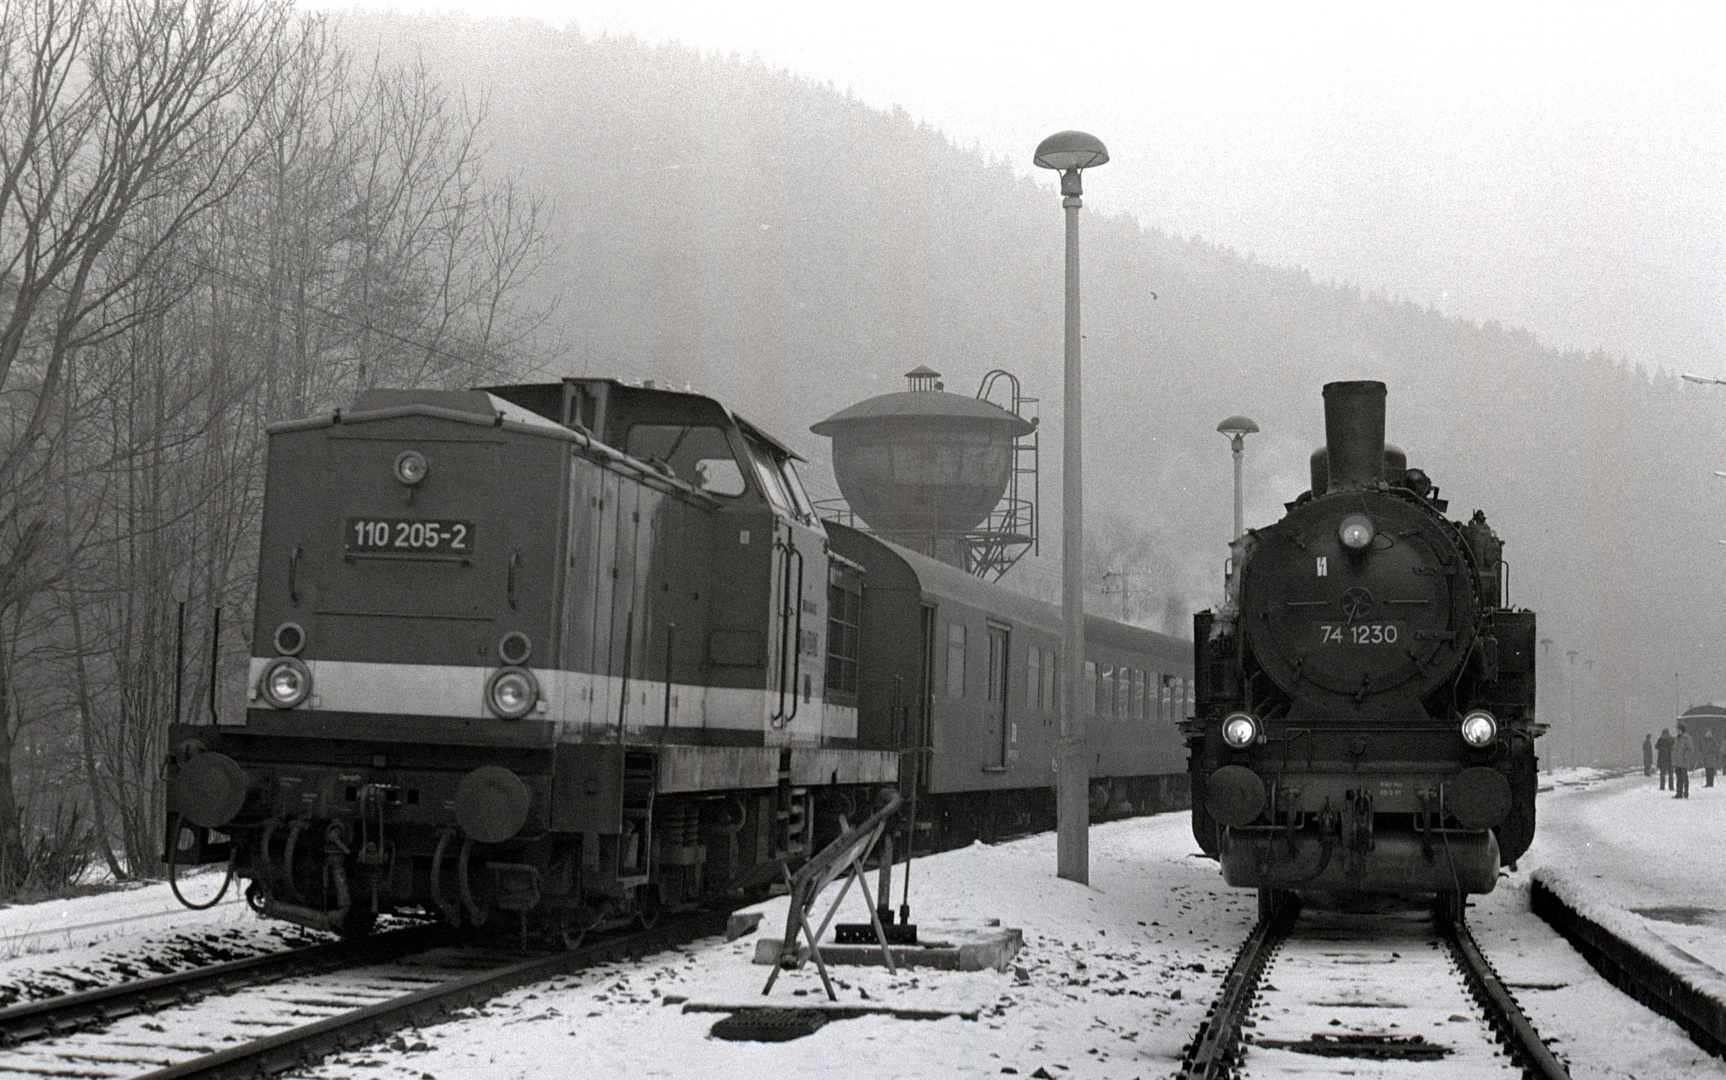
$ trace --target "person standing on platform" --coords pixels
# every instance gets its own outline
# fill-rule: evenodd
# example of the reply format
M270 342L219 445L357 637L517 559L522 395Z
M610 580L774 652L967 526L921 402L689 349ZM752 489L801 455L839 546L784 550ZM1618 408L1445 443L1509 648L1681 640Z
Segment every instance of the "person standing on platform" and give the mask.
M1677 725L1678 732L1672 748L1672 764L1675 781L1675 798L1689 798L1689 786L1688 771L1699 763L1694 741L1688 733L1685 725L1681 723Z
M1719 744L1712 730L1707 730L1700 739L1700 756L1705 775L1705 787L1713 787L1715 774L1720 767L1721 761Z
M1661 735L1655 744L1656 748L1657 765L1659 772L1659 789L1664 791L1672 784L1672 749L1674 740L1668 729L1663 728Z
M1644 773L1645 777L1653 775L1654 755L1653 739L1651 733L1647 733L1642 748Z

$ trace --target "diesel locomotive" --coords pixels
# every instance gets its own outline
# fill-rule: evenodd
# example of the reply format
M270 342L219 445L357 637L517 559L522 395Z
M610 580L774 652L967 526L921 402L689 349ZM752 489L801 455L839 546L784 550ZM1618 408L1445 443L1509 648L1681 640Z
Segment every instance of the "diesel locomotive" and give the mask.
M382 912L479 925L504 912L553 933L654 918L659 911L764 890L895 788L906 805L899 855L1051 822L1060 612L905 548L818 516L803 490L791 449L709 396L587 378L469 391L372 390L345 409L270 428L247 709L242 722L173 726L169 739L167 853L173 866L226 861L261 914L340 934L365 933ZM1094 813L1105 815L1186 805L1180 722L1188 713L1191 643L1095 618L1088 636Z
M1258 889L1262 911L1275 910L1293 893L1434 895L1444 905L1493 889L1500 866L1512 863L1530 846L1535 828L1536 737L1545 730L1535 719L1536 614L1510 607L1503 544L1478 510L1466 521L1451 520L1432 480L1385 440L1385 385L1379 382L1336 382L1324 386L1326 445L1312 455L1311 485L1273 526L1248 531L1233 544L1223 605L1194 615L1197 712L1186 728L1193 793L1192 826L1202 850L1218 859L1229 885Z

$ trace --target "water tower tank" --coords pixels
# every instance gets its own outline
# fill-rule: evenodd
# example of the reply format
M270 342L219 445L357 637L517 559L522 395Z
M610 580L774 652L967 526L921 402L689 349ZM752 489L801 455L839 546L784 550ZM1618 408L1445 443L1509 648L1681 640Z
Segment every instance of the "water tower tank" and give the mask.
M866 399L812 426L812 432L831 438L835 478L849 506L873 531L924 550L940 537L965 533L982 524L999 504L1012 477L1015 464L1014 441L1032 431L1034 424L988 401L944 392L936 381L940 373L921 367L907 373L911 390Z

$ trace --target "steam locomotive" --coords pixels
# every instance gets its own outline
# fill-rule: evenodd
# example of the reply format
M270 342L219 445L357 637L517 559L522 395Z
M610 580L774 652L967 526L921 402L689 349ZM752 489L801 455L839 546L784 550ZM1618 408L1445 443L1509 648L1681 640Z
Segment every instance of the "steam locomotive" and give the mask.
M1203 851L1219 859L1229 885L1258 889L1262 911L1270 912L1296 892L1432 894L1444 905L1493 889L1499 869L1526 851L1534 834L1536 778L1535 613L1509 607L1502 543L1479 510L1467 521L1450 520L1436 485L1384 439L1386 386L1379 382L1336 382L1324 386L1326 445L1313 454L1311 489L1286 506L1286 517L1266 528L1248 531L1233 544L1224 605L1194 615L1197 712L1186 728L1193 795L1192 828Z
M915 552L817 516L799 481L792 450L710 397L598 378L467 391L370 390L347 409L270 428L248 706L243 724L174 725L170 737L167 837L170 866L227 861L261 914L348 935L366 932L380 913L423 914L459 925L511 914L555 934L639 919L718 896L762 891L896 788L908 807L899 855L1051 823L1060 612ZM1094 814L1185 807L1179 721L1187 715L1191 643L1093 617L1087 634Z

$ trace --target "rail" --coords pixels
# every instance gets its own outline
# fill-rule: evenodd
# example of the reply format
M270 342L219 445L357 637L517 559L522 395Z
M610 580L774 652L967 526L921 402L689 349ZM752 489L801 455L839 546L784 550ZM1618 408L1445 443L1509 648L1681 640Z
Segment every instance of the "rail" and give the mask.
M0 1011L0 1046L15 1046L35 1039L56 1036L101 1025L126 1016L182 1005L200 998L289 977L393 958L434 946L449 939L449 932L441 927L416 927L356 941L340 941L266 954L14 1005Z
M375 1043L402 1028L420 1025L519 987L599 964L657 952L691 940L724 932L729 911L699 911L661 922L657 927L613 936L569 951L534 957L455 980L143 1074L140 1080L185 1080L189 1078L253 1078L308 1067L331 1053Z
M1234 1076L1240 1061L1243 1025L1256 997L1269 959L1292 933L1297 914L1286 907L1256 924L1234 961L1217 996L1191 1043L1186 1047L1176 1080L1219 1080ZM1435 930L1449 950L1470 991L1508 1054L1521 1070L1525 1080L1570 1080L1567 1067L1551 1052L1482 953L1458 909L1435 918Z

